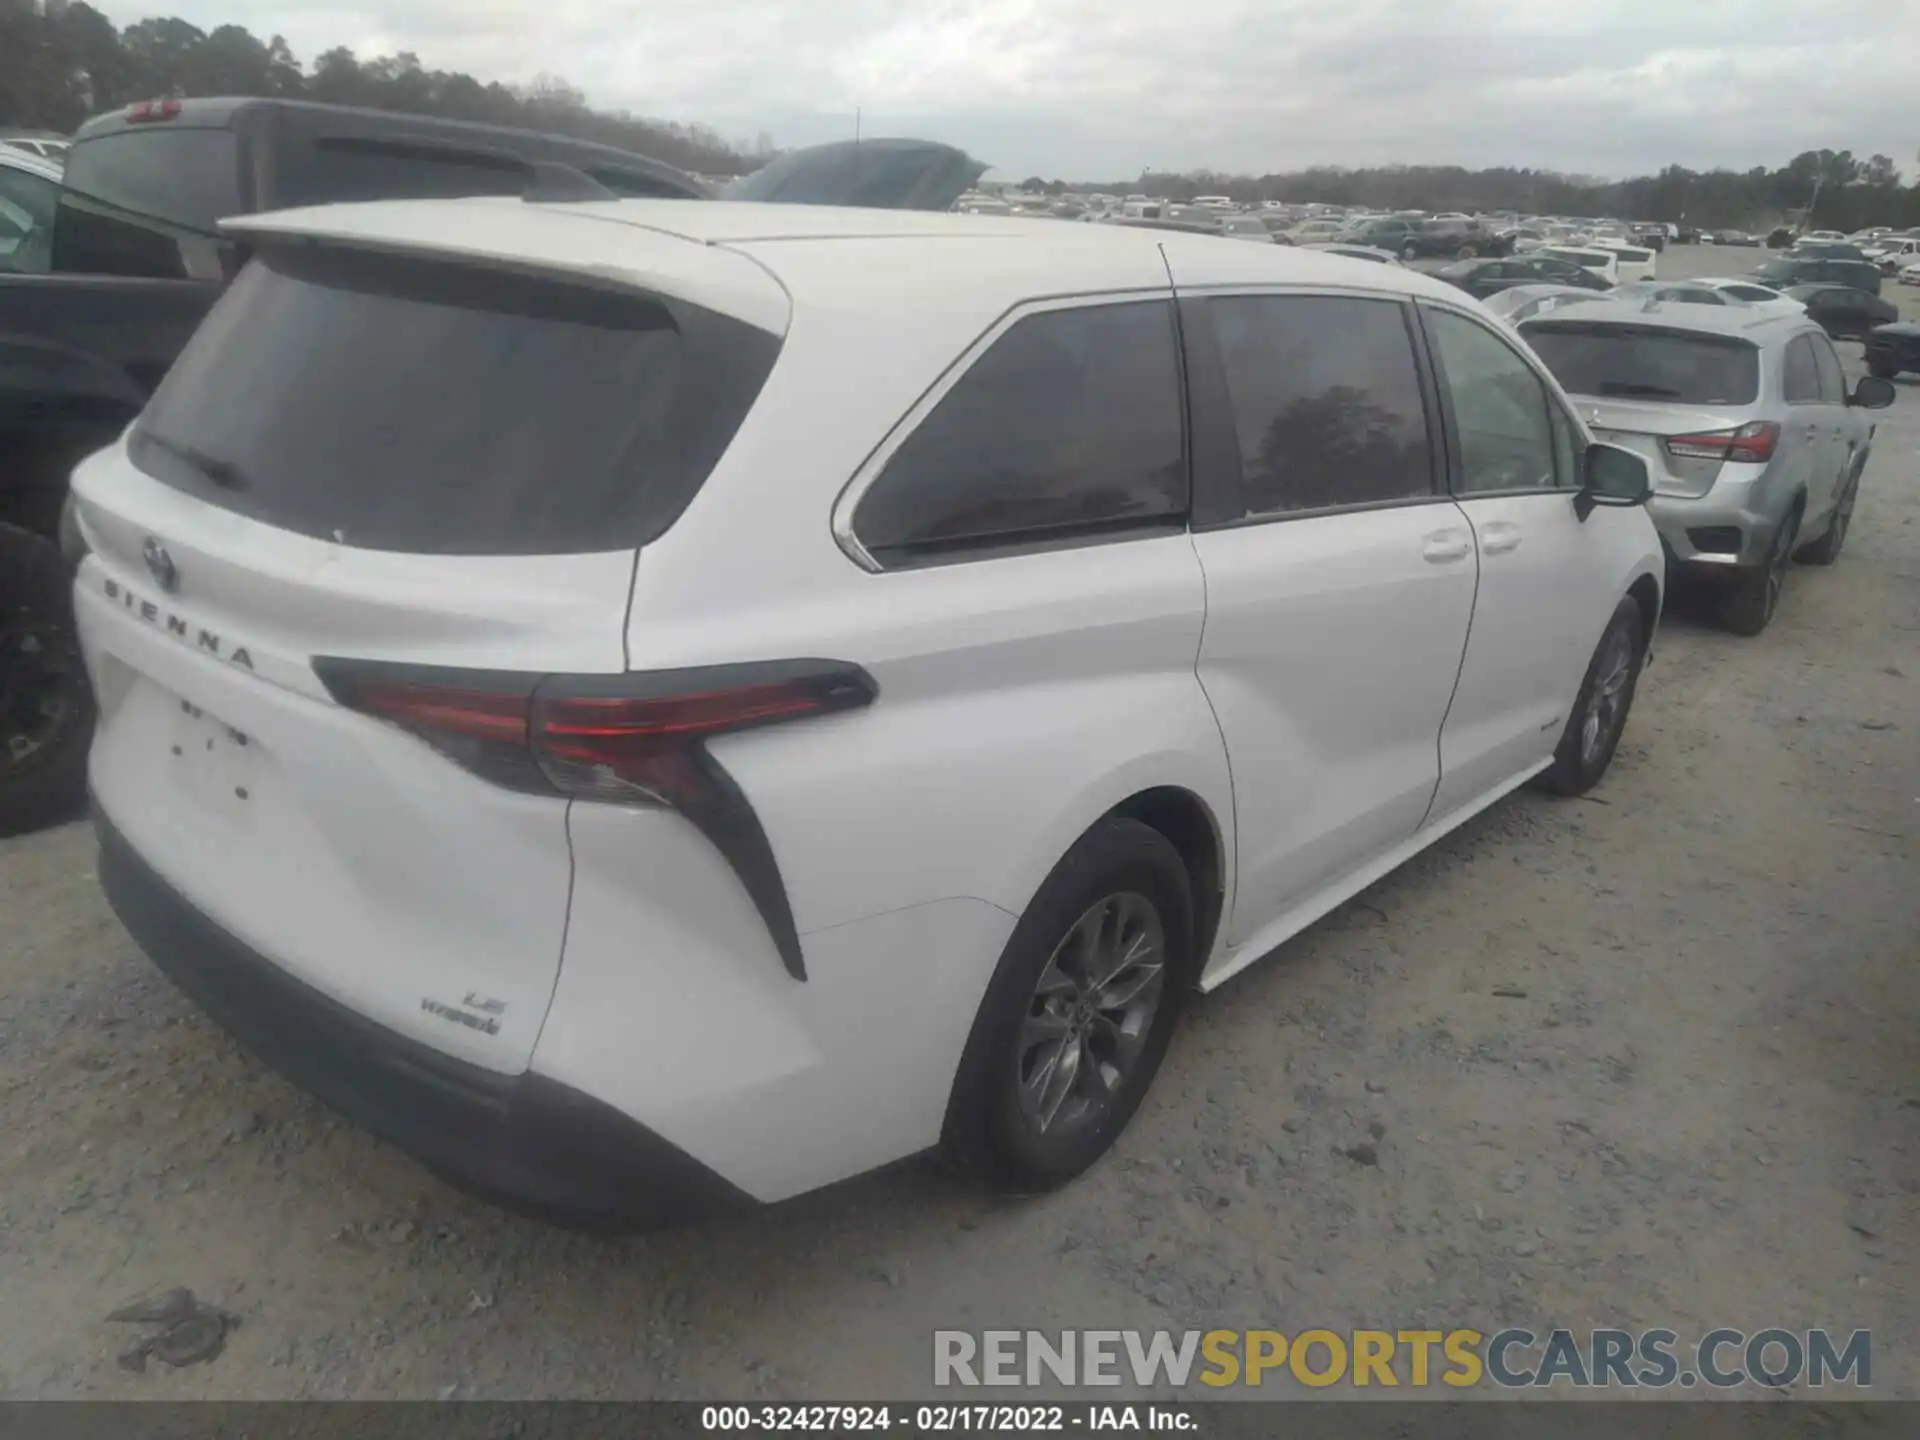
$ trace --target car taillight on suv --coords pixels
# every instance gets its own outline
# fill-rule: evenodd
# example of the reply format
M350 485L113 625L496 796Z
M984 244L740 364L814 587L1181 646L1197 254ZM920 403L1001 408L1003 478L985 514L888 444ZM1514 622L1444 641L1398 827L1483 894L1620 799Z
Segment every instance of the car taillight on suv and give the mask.
M657 805L675 810L700 829L731 864L764 918L786 966L797 980L806 977L791 909L763 828L743 793L704 745L715 736L863 707L873 701L878 689L863 668L845 662L800 659L605 676L573 677L462 670L321 657L314 660L315 671L339 704L413 732L457 764L492 783L525 792L604 802Z
M1662 445L1668 455L1675 458L1765 463L1771 461L1782 429L1776 422L1756 421L1729 430L1692 433L1662 437Z

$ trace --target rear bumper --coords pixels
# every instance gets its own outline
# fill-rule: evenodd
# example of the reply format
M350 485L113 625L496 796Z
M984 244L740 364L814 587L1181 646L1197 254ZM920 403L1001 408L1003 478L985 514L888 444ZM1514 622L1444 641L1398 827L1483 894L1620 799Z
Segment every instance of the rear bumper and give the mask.
M1647 507L1659 533L1669 565L1725 570L1762 563L1783 518L1755 505L1751 487L1742 486L1737 494L1727 494L1719 486L1702 497L1688 498L1656 494Z
M599 1229L632 1229L702 1218L756 1204L745 1193L630 1117L584 1093L534 1074L503 1075L458 1061L368 1020L295 979L197 910L149 866L96 808L101 882L115 913L156 965L211 1017L289 1080L455 1184L490 1200L556 1223Z

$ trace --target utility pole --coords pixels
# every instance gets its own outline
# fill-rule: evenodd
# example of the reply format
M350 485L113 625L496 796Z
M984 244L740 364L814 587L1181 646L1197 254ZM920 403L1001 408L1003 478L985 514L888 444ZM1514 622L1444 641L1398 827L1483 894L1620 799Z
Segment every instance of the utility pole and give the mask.
M862 108L857 105L856 110L854 133L854 141L856 145L860 142L861 134Z

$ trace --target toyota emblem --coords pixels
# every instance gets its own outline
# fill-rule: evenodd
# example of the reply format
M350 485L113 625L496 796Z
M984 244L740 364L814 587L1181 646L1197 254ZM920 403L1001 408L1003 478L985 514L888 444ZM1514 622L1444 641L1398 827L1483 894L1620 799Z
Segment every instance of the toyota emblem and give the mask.
M169 552L156 538L148 537L143 544L143 559L154 580L163 592L172 593L177 590L179 582L178 568Z

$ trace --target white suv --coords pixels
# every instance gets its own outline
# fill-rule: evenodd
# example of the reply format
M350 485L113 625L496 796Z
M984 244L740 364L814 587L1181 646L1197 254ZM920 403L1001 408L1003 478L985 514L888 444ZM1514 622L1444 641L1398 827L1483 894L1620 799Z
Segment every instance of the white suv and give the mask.
M1400 269L1201 236L984 218L651 200L536 204L500 199L345 205L243 221L254 257L125 438L80 467L78 612L102 713L91 762L107 895L151 957L257 1053L361 1123L480 1192L574 1223L637 1223L785 1197L937 1145L985 1181L1018 1191L1065 1181L1113 1143L1158 1067L1185 990L1213 987L1530 776L1569 792L1594 784L1612 757L1660 607L1663 570L1640 459L1590 441L1557 384L1513 337L1452 287Z

